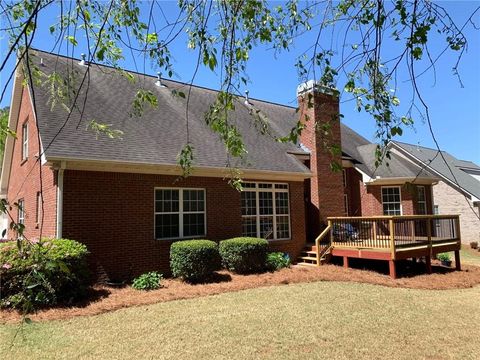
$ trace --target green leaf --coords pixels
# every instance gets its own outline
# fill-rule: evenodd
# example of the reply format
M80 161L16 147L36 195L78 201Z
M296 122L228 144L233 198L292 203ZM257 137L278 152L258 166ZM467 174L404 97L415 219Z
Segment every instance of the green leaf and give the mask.
M70 35L71 36L67 36L66 39L72 44L74 45L72 46L77 46L78 44L77 39L76 41L75 37Z

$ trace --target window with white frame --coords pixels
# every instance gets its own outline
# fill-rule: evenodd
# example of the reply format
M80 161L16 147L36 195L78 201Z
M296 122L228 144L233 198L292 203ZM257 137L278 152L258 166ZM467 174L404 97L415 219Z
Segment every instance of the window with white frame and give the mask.
M289 197L289 191L288 184L274 183L257 183L250 182L242 184L243 190L241 194L242 224L242 232L243 236L258 237L273 240L277 240L290 239L290 220Z
M343 187L346 188L347 186L347 173L346 169L344 169L342 170L343 180Z
M28 158L28 124L29 123L25 122L22 127L22 160L24 160Z
M347 216L349 215L349 210L348 199L348 195L346 194L344 194L344 215Z
M17 204L18 208L18 214L17 223L23 225L24 227L25 223L25 203L23 199L19 199ZM24 236L18 236L21 238Z
M383 214L391 216L394 215L402 215L401 202L401 198L400 187L382 187L381 192L382 192L382 196Z
M190 238L202 236L206 236L205 189L172 188L157 188L155 191L155 239L167 239Z
M423 215L427 214L426 197L425 186L417 186L417 211L419 215Z

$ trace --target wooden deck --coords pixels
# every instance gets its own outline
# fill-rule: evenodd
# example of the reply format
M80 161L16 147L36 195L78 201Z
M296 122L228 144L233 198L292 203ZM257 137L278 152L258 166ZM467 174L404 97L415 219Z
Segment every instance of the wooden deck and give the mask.
M396 261L411 258L425 258L428 272L431 272L431 260L436 254L446 252L455 252L455 260L456 268L460 271L460 260L459 251L461 247L459 215L430 215L426 216L389 216L367 217L334 217L328 218L328 226L316 240L316 244L304 252L308 255L302 259L309 259L318 266L330 256L338 256L343 258L344 266L348 266L348 258L356 258L383 260L389 261L390 275L396 279Z

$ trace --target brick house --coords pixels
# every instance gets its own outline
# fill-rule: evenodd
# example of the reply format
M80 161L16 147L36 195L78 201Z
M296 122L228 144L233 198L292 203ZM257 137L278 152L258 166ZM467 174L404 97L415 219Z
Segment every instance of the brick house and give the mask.
M53 100L46 87L40 85L24 86L21 71L16 73L10 110L9 126L19 136L7 139L1 177L1 195L11 202L21 203L22 210L13 210L11 216L26 225L25 237L61 237L74 239L86 244L91 252L92 265L98 273L113 279L128 278L149 270L169 271L169 247L173 241L191 238L224 239L242 235L268 238L272 249L288 252L294 258L300 254L306 243L315 239L324 226L328 216L410 215L432 213L432 185L438 181L438 176L394 152L388 166L375 167L374 145L340 122L338 97L313 82L302 84L297 90L299 113L295 108L254 99L238 100L230 116L241 132L248 153L242 162L228 159L223 144L205 122L204 115L217 95L214 90L192 86L188 110L185 99L171 96L173 90L187 92L185 84L137 74L133 83L109 67L83 63L37 50L33 61L43 74L68 73L80 81L88 68L89 87L78 94L77 104L86 104L82 112L75 107L70 115L58 104L52 107ZM297 145L281 143L266 135L261 135L254 125L253 114L260 112L268 119L270 134L276 137L285 136L300 118L306 126ZM130 118L129 113L139 83L158 97L158 108L146 108L142 118ZM189 141L195 149L194 170L190 177L183 179L176 158L187 140L185 115L188 111ZM86 128L92 119L124 132L122 139L113 139ZM238 192L227 183L228 164L233 162L242 174L244 191ZM341 146L342 154L334 155L325 149L325 135L313 129L324 125L329 128L328 141ZM333 160L342 163L343 171L334 172L329 168Z

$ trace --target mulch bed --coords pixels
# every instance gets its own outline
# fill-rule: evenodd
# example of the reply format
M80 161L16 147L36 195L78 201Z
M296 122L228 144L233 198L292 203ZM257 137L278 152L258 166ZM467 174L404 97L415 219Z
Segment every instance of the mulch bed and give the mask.
M398 274L402 277L394 281L387 275L389 270L384 268L386 262L365 262L359 261L349 264L355 268L346 269L340 266L331 264L318 267L294 267L271 273L248 275L237 275L224 271L219 272L211 282L197 285L187 284L175 279L168 279L163 281L164 287L158 290L145 292L135 290L128 286L121 288L115 288L99 285L94 286L91 290L87 299L74 305L41 310L29 316L30 320L39 321L68 319L77 316L87 316L99 314L127 307L191 298L260 287L320 281L337 281L366 283L394 287L435 290L469 288L480 284L480 267L464 265L461 271L443 267L437 263L433 263L433 274L424 274L424 263L405 262L398 265ZM20 320L21 316L16 311L0 310L0 323L8 323Z

